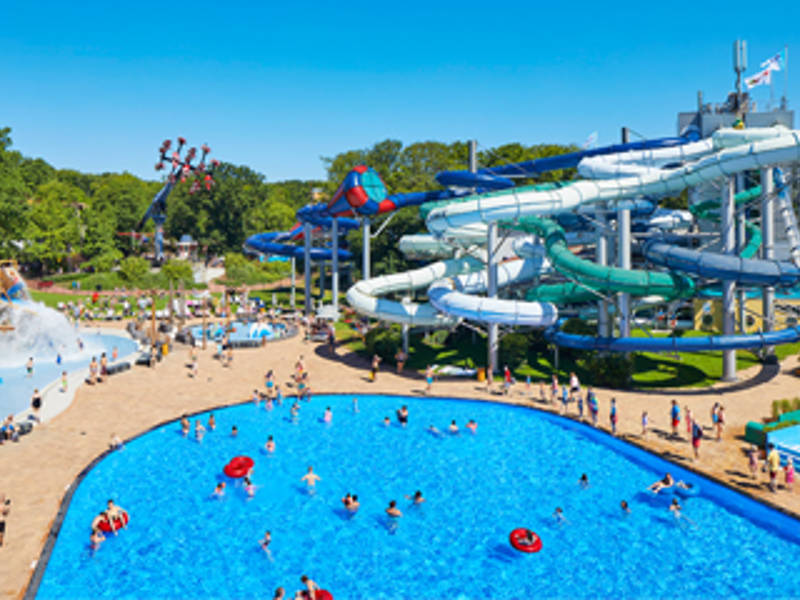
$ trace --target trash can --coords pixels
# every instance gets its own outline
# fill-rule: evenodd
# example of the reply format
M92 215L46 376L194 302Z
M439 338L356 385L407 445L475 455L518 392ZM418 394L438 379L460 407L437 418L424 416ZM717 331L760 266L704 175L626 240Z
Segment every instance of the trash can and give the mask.
M486 378L486 369L481 367L477 369L477 378L478 382L485 382Z
M168 343L164 343L162 346L162 356L167 356L169 353L169 347Z

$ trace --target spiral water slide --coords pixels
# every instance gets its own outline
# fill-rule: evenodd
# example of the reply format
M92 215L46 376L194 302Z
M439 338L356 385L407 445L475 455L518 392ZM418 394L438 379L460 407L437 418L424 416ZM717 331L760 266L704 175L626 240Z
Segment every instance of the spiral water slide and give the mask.
M572 210L586 204L609 203L639 196L660 196L677 193L687 187L747 170L800 160L800 132L777 128L757 130L721 130L710 140L675 148L629 153L616 158L590 159L581 171L601 177L624 176L613 178L579 182L570 186L548 191L514 190L486 195L474 195L448 205L435 207L428 213L427 224L430 231L441 234L449 229L463 227L471 223L509 221L515 223L526 217L534 217ZM551 327L548 334L557 344L571 347L620 351L642 350L657 351L688 351L751 348L782 344L800 339L800 328L791 328L767 334L715 336L696 338L600 338L567 334ZM563 255L563 243L556 232L550 232L549 249L555 248L563 263L572 260ZM620 283L617 277L624 274L606 271L604 285ZM726 261L731 257L708 253L705 264ZM676 284L672 291L674 295L681 295L681 285ZM675 282L689 281L682 277Z
M499 299L482 298L475 295L487 290L485 261L478 260L474 245L486 244L486 224L478 219L438 232L438 237L424 235L406 236L400 241L401 249L407 256L415 258L442 258L452 256L460 246L469 248L466 257L441 261L409 272L377 277L361 281L347 291L347 302L359 313L386 321L417 326L452 326L459 317L477 321L546 327L555 324L558 310L550 302L536 303ZM445 171L437 175L437 182L457 189L417 194L397 195L406 206L410 203L422 205L423 219L429 210L459 202L467 188L486 190L503 190L514 187L513 177L528 177L553 170L574 167L584 158L629 151L679 147L697 139L696 131L690 131L686 136L655 139L608 146L471 172L465 171ZM498 286L522 283L546 272L549 268L540 250L523 241L514 246L521 258L501 264L498 270ZM361 187L364 191L353 195L350 205L355 207L366 196L377 198L386 192L377 175L369 169L365 175L355 174L352 183ZM430 303L400 302L387 299L385 295L410 292L426 288ZM540 184L524 188L539 192L560 189L562 184ZM489 195L506 195L515 191L489 192ZM337 197L328 205L336 209Z

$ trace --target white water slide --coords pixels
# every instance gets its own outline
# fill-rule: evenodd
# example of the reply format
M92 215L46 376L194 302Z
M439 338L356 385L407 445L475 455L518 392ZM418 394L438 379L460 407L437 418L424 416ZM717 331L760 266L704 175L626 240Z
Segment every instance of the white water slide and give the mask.
M800 161L800 132L776 127L757 129L724 129L715 133L712 139L664 149L628 152L584 159L579 166L579 173L594 178L561 188L544 191L514 189L469 197L432 209L427 218L427 227L436 237L446 237L450 232L498 221L513 221L525 216L546 216L570 211L595 203L609 203L641 196L661 196L673 194L694 185L747 170ZM557 311L552 304L483 298L473 295L485 290L485 260L464 258L438 262L422 269L360 281L348 291L347 299L357 312L384 320L415 325L450 326L460 317L482 322L494 322L545 327L557 321ZM380 298L383 294L427 287L433 305L395 302ZM499 275L506 283L523 281L524 261L505 262L503 266L519 263L517 275ZM481 285L469 286L458 276L471 271L482 281Z

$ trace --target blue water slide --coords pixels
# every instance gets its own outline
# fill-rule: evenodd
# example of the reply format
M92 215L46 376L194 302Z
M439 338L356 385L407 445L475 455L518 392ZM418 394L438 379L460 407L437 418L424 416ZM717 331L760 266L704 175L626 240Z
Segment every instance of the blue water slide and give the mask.
M531 176L555 170L576 167L582 159L594 156L638 150L645 150L678 146L701 139L696 129L689 129L683 137L668 137L617 144L517 163L495 167L480 169L475 173L467 171L444 171L437 174L436 179L442 185L491 189L503 189L514 187L515 183L508 177L519 176Z
M652 352L695 352L761 348L800 341L800 327L792 327L772 332L753 334L722 335L695 337L660 337L656 338L628 337L597 337L585 335L571 334L561 331L558 325L545 331L545 338L559 346L585 350L620 352L645 351Z
M245 240L244 247L249 250L264 254L270 254L303 259L305 255L303 246L292 243L303 239L304 232L302 223L298 223L291 230L282 232L271 232L252 235ZM304 207L300 212L307 209L306 218L315 228L329 229L332 225L333 218L322 216L312 211L308 207ZM330 260L333 256L333 248L325 247L312 247L310 256L312 260ZM340 234L344 234L352 229L359 228L358 220L347 218L338 218L338 225ZM352 258L352 254L344 249L338 247L338 259L343 260L348 260Z

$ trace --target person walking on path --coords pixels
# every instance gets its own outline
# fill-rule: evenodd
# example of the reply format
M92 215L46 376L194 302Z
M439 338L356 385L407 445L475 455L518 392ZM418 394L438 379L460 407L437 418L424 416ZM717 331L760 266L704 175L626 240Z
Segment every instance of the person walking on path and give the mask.
M769 490L774 493L777 492L777 479L781 461L779 454L773 443L768 445L768 452L766 460L769 473Z
M691 429L691 438L694 455L695 460L699 459L699 452L700 442L703 436L702 427L695 421L693 421Z
M588 398L588 404L593 426L597 427L599 407L598 408L598 403L595 393L591 392Z
M553 373L551 381L551 401L554 405L557 402L559 390L559 383L557 375Z
M790 455L787 459L787 463L784 468L785 478L785 486L788 491L793 491L793 484L795 475L795 471L793 461L793 459Z
M503 395L509 395L512 383L512 377L511 372L508 366L504 364L504 382Z
M371 366L371 380L372 382L376 381L377 374L379 366L381 359L377 354L374 354L372 359Z
M746 452L748 459L748 466L751 473L752 479L757 479L758 467L758 450L755 445L751 445Z
M616 402L616 398L612 398L611 401L610 411L609 415L611 427L612 435L617 436L617 423L618 419Z
M717 441L721 441L725 422L724 410L724 406L720 404L717 410L716 417L716 437Z
M680 423L680 408L676 400L673 399L671 402L671 407L670 412L672 431L672 437L678 437L678 427Z
M648 426L649 420L648 413L647 411L643 411L641 416L641 420L642 432L641 434L642 438L645 438L648 430Z

